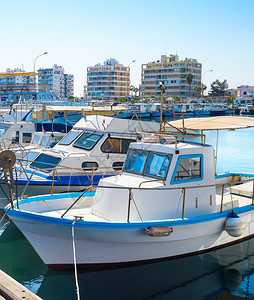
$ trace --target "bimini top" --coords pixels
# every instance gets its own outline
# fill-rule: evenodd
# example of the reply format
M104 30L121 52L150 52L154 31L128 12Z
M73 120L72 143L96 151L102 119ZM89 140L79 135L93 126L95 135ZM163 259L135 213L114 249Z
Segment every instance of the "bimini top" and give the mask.
M174 121L168 122L165 125L166 129L167 128L172 126L179 129L183 129L183 122L184 124L184 129L199 130L227 130L240 129L254 127L254 118L250 117L232 116L218 116L214 117L208 117L192 118L184 119L184 123L182 119Z

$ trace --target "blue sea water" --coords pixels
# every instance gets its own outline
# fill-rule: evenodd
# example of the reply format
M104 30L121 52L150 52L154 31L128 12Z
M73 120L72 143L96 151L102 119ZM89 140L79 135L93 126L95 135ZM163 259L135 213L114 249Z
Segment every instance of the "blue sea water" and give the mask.
M81 299L194 299L254 299L254 238L229 247L199 255L135 266L108 270L78 270L78 280ZM77 299L74 271L57 271L49 270L44 264L29 243L13 224L8 224L5 229L0 231L0 268L20 282L43 299ZM254 129L230 131L219 131L219 145L217 165L217 173L231 171L254 173ZM216 146L216 132L207 132L206 143ZM5 219L2 224L6 223Z

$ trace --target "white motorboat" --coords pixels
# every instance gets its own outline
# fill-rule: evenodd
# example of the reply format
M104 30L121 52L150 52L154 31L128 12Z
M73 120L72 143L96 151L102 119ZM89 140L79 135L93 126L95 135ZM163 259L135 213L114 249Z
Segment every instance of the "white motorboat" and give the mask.
M88 187L84 192L38 196L21 200L13 206L6 207L7 214L25 236L45 263L51 268L69 267L73 265L73 239L75 242L76 264L84 265L120 264L153 260L199 253L239 242L254 235L253 185L254 174L227 173L215 176L214 147L204 144L204 136L201 143L176 142L159 137L160 143L155 141L153 136L153 143L144 140L130 145L122 173L116 176L101 179L95 194ZM185 128L194 129L234 129L254 126L254 120L250 118L236 117L218 117L216 126L205 117L203 127L196 126L199 120L193 118L192 123L188 128L188 120L185 120Z
M30 196L48 193L52 192L54 186L54 192L79 191L84 189L84 186L97 185L100 179L105 176L111 176L119 172L122 168L130 142L135 142L137 132L141 130L156 131L160 128L158 123L152 122L119 119L105 116L92 115L84 117L74 125L72 130L51 149L49 146L50 141L59 139L59 134L44 134L39 141L39 145L35 144L40 137L38 133L34 138L31 145L26 150L24 155L21 150L16 154L20 162L16 166L18 174L14 176L14 183L18 185L15 192L17 196L24 195ZM4 199L8 193L8 189L4 186L5 195L0 189L0 199ZM20 156L23 160L21 162Z

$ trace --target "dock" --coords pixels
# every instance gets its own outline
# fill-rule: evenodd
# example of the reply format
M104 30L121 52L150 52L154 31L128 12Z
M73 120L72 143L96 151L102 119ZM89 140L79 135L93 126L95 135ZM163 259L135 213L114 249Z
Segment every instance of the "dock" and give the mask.
M0 271L0 300L6 299L7 300L43 300L14 279L1 270Z

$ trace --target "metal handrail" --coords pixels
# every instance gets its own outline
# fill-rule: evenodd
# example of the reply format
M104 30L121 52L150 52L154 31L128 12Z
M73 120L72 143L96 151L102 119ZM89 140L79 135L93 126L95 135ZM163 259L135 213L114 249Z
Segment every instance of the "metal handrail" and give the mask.
M71 205L61 216L62 219L66 213L81 199L86 193L88 190L92 188L92 185L90 185L90 186L86 188L84 192L74 201Z

